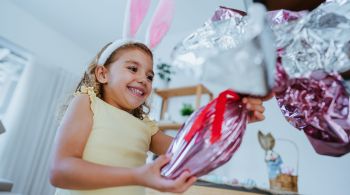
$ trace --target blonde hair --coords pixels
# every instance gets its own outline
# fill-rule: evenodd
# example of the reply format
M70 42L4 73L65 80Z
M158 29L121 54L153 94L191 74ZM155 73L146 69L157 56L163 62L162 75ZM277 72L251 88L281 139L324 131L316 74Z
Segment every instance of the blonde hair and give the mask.
M103 84L98 82L98 81L95 74L95 70L98 65L97 63L102 53L111 43L109 43L101 49L89 65L78 85L75 90L75 92L79 92L80 91L82 86L91 87L93 87L96 96L102 99L103 97ZM116 57L119 52L122 51L129 49L138 49L144 52L151 57L151 58L153 62L153 55L150 49L145 45L141 43L137 42L129 42L125 44L124 44L113 51L112 53L107 59L105 63L103 66L107 67L116 60L117 60ZM144 115L148 114L150 110L150 109L149 105L145 102L137 108L131 111L131 114L136 117L142 120Z

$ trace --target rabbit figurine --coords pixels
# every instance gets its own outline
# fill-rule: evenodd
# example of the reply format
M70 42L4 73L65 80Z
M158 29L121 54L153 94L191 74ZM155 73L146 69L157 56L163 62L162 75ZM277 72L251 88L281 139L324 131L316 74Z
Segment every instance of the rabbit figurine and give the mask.
M258 139L261 146L265 151L265 161L268 167L269 178L272 179L276 178L281 172L281 166L283 163L281 156L273 150L273 149L275 145L275 139L272 135L271 133L266 134L266 135L259 131L258 134Z
M285 170L286 166L283 171L281 166L285 166L280 155L276 152L273 150L275 145L276 140L272 135L271 133L265 134L263 134L260 130L258 133L258 139L261 146L265 151L265 161L267 165L268 169L268 173L270 186L271 189L278 190L297 192L298 192L298 176L290 173L286 173ZM281 141L286 141L293 144L296 148L298 152L297 147L294 142L289 141L291 140L281 139L277 139ZM292 172L294 171L289 171Z

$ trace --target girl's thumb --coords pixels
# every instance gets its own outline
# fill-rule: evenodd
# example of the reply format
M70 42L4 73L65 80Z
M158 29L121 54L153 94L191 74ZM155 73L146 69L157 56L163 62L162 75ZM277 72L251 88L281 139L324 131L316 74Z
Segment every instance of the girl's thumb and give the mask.
M165 155L162 155L160 156L156 159L154 163L157 167L161 168L165 165L170 161L170 157Z

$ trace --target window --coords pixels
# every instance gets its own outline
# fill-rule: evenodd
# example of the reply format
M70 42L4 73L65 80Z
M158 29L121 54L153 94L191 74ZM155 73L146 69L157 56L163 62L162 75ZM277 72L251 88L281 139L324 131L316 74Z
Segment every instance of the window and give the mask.
M32 58L30 54L26 51L18 46L5 39L0 36L0 120L5 113L6 113L8 105L9 105L16 87L25 67L29 64Z

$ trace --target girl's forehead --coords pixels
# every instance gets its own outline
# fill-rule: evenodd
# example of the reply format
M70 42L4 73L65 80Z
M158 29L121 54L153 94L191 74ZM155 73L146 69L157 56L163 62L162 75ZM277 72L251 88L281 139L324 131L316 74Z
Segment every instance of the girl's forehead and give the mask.
M145 51L139 48L125 48L116 53L116 57L121 58L146 58L151 61L153 61L152 57Z
M129 48L129 49L121 51L120 51L114 56L115 60L115 61L128 62L132 63L136 63L141 66L145 66L149 68L149 69L153 69L153 60L151 56L141 49L135 48Z

